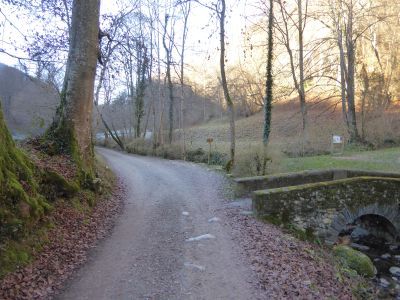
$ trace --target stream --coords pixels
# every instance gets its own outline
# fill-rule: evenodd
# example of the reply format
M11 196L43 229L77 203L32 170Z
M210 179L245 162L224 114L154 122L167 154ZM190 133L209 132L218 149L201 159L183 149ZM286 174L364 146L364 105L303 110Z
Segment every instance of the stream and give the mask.
M351 233L351 247L362 252L370 257L374 264L377 270L377 275L373 280L378 289L378 297L381 299L400 299L400 242L397 236L394 226L385 218L375 215L366 215L353 222L354 228Z

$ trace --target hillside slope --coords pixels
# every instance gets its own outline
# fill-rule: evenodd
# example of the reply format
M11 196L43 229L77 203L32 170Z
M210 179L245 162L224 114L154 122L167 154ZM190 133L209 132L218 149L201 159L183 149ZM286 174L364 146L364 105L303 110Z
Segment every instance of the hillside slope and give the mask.
M38 80L31 77L16 69L0 63L0 97L5 117L6 123L13 135L36 135L42 133L52 119L59 101L58 93L48 85Z
M309 105L309 145L306 151L314 154L329 152L331 145L331 138L333 134L342 136L347 140L348 134L343 122L340 106L324 102L326 103L314 104ZM270 144L282 151L290 155L298 155L302 148L302 129L301 117L297 101L290 101L285 103L276 104L273 109L272 118L272 127ZM379 146L388 142L393 143L400 142L400 122L399 107L393 106L391 110L370 118L365 122L365 129L366 139L374 145ZM208 148L206 140L210 137L214 139L214 146L219 151L228 153L227 149L229 140L229 125L226 119L218 119L196 126L189 128L187 134L188 143L193 148L197 147ZM250 117L237 120L236 125L236 135L238 151L254 146L262 142L263 120L263 111ZM361 127L361 118L359 115L359 127Z

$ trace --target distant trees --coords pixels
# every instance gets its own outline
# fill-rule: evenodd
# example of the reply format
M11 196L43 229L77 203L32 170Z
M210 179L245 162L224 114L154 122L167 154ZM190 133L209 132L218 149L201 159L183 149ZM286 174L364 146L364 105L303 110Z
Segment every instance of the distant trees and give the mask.
M324 7L327 15L328 22L321 21L330 29L338 49L340 77L341 100L343 117L349 133L350 142L363 142L359 133L356 112L356 98L357 48L361 39L368 31L371 27L383 20L382 16L374 14L376 7L372 2L366 3L360 0L329 0ZM359 67L359 71L363 70Z
M400 13L400 3L396 3L383 0L374 1L374 7L373 14L367 14L368 23L372 23L363 36L361 36L357 54L359 65L356 79L359 83L360 96L359 97L361 129L360 135L362 140L366 140L369 131L384 130L387 140L393 139L391 132L390 118L384 115L395 103L395 99L400 99L400 66L398 62L398 58L400 54L400 31L399 33L400 23L398 17ZM380 122L379 129L372 125L368 126L371 122L375 123ZM381 22L376 22L378 18L384 18Z
M173 38L174 34L173 25L169 35L167 43L167 38L168 22L171 16L165 13L164 29L163 38L163 46L166 54L166 78L168 87L169 103L169 107L168 120L169 124L168 131L168 143L171 144L173 139L174 117L174 100L173 87L171 70L172 64L172 56Z
M359 34L355 32L354 24L357 20L355 18L355 3L351 0L337 0L329 2L330 8L331 28L336 39L336 42L339 50L340 72L341 95L343 116L349 132L351 141L356 142L360 141L360 137L358 132L357 123L355 103L355 66L356 44Z
M265 143L269 140L272 102L290 98L295 94L299 104L302 153L309 142L308 130L311 119L308 111L314 103L329 100L342 107L343 120L350 142L361 142L367 138L367 123L376 107L386 110L400 92L397 84L400 80L398 64L398 20L399 4L381 0L303 0L289 1L273 0L261 2L269 7L276 6L271 28L271 10L264 10L262 16L255 14L247 17L252 25L243 29L246 43L245 53L237 60L227 58L230 48L228 36L231 31L226 18L231 14L225 0L208 2L199 0L187 1L168 1L143 0L134 2L127 1L120 11L101 16L101 42L95 40L101 51L94 100L99 116L103 116L102 126L110 129L109 135L117 137L122 129L125 135L117 138L122 144L125 137L143 139L151 131L153 148L179 141L183 157L186 151L185 136L185 127L190 111L190 97L203 100L203 107L198 113L204 121L208 119L207 106L218 102L222 108L217 114L222 117L222 110L229 116L230 156L232 164L235 158L235 116L248 116L264 108L265 123L263 137ZM49 30L44 33L34 28L26 37L25 48L28 52L37 76L64 91L60 74L67 69L65 52L70 44L68 37L73 30L72 0L16 0L10 1L0 0L26 9L34 22ZM194 42L195 38L187 33L193 24L189 16L192 10L198 10L200 6L209 10L210 16L216 23L215 29L219 39L213 50L218 54L218 74L207 66L191 78L187 74L187 53L188 42ZM111 103L124 93L130 102L124 114L124 120L110 120ZM213 103L208 103L206 98L213 98ZM272 86L274 82L274 93L272 98ZM57 28L49 26L57 23Z
M391 5L385 0L375 1L341 0L297 0L293 2L275 0L279 14L275 14L276 45L277 51L275 70L277 81L275 99L288 99L294 90L300 100L300 111L302 119L303 145L307 145L308 109L306 98L313 105L327 100L331 102L333 107L339 104L342 109L344 124L347 129L349 142L365 142L365 110L371 111L371 106L367 107L368 99L382 99L382 104L375 103L383 109L390 101L390 92L395 90L396 70L395 54L396 50L390 46L395 45L396 37L395 31L388 35L379 30L384 27L398 28L398 10L398 3ZM262 21L252 22L246 41L249 45L246 49L245 60L250 61L249 56L267 61L264 56L257 54L261 48L267 53L268 43L256 41L269 30L266 21L268 16L265 9ZM257 73L257 67L254 63L248 65L246 72ZM360 127L357 121L359 111L361 116L361 136L359 132ZM288 82L289 74L293 83ZM375 93L380 89L379 96Z

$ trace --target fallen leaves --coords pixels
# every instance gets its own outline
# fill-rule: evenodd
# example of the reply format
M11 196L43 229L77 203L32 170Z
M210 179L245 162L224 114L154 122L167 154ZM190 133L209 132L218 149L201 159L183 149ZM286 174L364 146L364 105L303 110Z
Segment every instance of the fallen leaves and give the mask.
M270 299L353 299L350 285L348 284L339 282L336 277L336 272L328 257L324 257L324 254L316 255L318 252L317 246L295 239L281 231L279 227L269 224L264 223L252 217L241 214L237 208L226 208L227 219L234 232L234 237L241 245L254 272L256 272L262 289L264 290Z
M76 269L85 262L89 250L96 245L97 241L107 235L112 226L116 215L118 215L121 209L124 192L124 188L119 184L115 188L112 196L107 199L101 199L89 214L85 214L64 203L60 203L52 213L50 217L55 225L54 228L49 230L48 237L49 241L37 255L32 263L26 267L20 268L5 277L0 283L0 299L5 300L40 299L50 299L55 295L67 278L69 278Z

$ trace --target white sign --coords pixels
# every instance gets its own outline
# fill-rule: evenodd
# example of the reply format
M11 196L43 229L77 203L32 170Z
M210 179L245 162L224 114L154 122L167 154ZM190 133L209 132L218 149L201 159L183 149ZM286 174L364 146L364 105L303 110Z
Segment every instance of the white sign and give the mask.
M332 142L335 144L341 144L342 142L342 137L338 135L333 135L332 138Z

